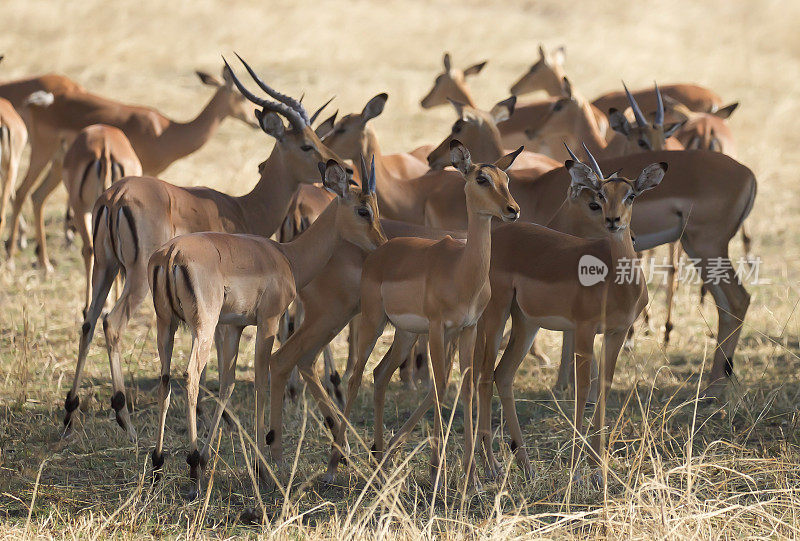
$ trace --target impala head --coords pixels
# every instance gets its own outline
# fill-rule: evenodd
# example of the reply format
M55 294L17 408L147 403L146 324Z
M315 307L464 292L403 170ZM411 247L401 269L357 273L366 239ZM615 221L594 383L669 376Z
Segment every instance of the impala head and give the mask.
M381 93L370 99L364 107L361 113L348 114L334 124L324 139L325 144L333 151L347 159L351 159L356 164L360 156L367 155L370 139L375 136L368 126L368 122L382 113L388 97L387 93Z
M608 115L610 127L627 138L628 144L628 153L640 151L657 151L666 149L666 140L682 127L685 121L665 125L664 119L665 115L664 104L658 85L654 85L658 104L652 123L648 121L635 99L623 83L636 124L631 124L623 113L615 109L610 109Z
M664 100L667 111L679 118L684 120L685 124L675 136L683 145L687 149L700 149L726 153L730 155L734 154L734 139L727 120L738 106L738 102L734 102L711 113L697 112L692 111L683 104L665 95Z
M539 59L530 68L510 89L511 94L518 95L542 90L551 96L562 96L562 81L565 76L563 66L566 56L565 47L561 46L555 49L548 54L540 43L539 48Z
M450 101L457 113L458 118L453 125L450 133L439 146L428 155L428 162L431 169L442 169L451 164L450 155L450 145L453 140L462 141L464 145L471 149L476 161L491 162L501 157L505 153L497 124L509 118L513 113L517 97L513 96L498 103L488 112L477 109L454 100Z
M311 126L313 122L327 103L310 116L300 102L275 90L266 84L245 61L240 58L242 63L259 87L276 101L257 97L243 85L226 62L233 83L248 100L257 106L255 115L262 130L276 139L273 155L277 154L288 172L300 183L311 183L318 182L319 174L317 163L326 163L330 160L342 161L337 155L324 145ZM284 125L283 119L288 120L288 126Z
M446 104L448 99L470 104L474 103L466 83L466 78L479 73L484 68L486 61L475 64L463 70L455 68L451 65L450 53L445 53L443 58L444 70L436 77L433 87L421 101L421 106L426 109Z
M520 214L520 208L509 192L509 179L507 171L524 148L520 147L515 151L501 157L493 163L483 163L473 164L469 151L459 140L451 140L450 145L451 163L466 179L465 190L468 209L479 214L493 216L499 218L505 222L512 222L518 219Z
M636 180L621 177L615 172L605 178L595 159L584 145L584 149L589 157L589 164L581 163L568 147L567 149L573 158L564 162L571 178L570 199L577 204L591 222L601 223L611 234L620 234L630 227L633 202L638 195L657 186L662 180L667 169L667 163L662 162L650 164L644 168Z
M233 81L230 70L227 66L223 66L222 71L222 81L210 74L203 71L196 71L197 76L203 84L216 88L217 96L224 100L227 114L226 115L237 119L254 128L259 127L255 117L255 107L238 91L234 87Z
M350 177L343 167L335 160L329 160L326 164L318 163L324 187L337 195L338 207L337 211L336 226L342 238L368 251L373 250L387 241L380 222L375 191L374 157L371 171L368 172L362 156L361 161L363 187L353 186L350 181Z
M578 92L574 91L568 77L563 77L560 83L561 97L553 101L544 119L537 130L528 129L524 131L529 139L556 137L567 137L580 132L590 123L594 124L593 113L589 104Z

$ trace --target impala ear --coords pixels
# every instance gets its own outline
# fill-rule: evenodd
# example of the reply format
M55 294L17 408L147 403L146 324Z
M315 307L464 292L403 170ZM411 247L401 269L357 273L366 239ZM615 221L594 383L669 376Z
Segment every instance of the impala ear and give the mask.
M485 66L488 61L484 61L473 65L469 67L464 70L464 76L469 76L478 74Z
M227 65L226 65L222 67L221 74L223 80L225 85L228 86L232 86L233 84L233 80L231 72Z
M210 74L206 72L199 70L195 72L203 84L214 87L219 87L224 86L217 78Z
M565 76L562 80L562 92L563 96L573 100L573 91L570 80Z
M668 167L668 164L664 162L650 164L644 168L637 179L634 184L637 194L638 194L656 187L663 179Z
M383 111L388 97L388 93L381 93L372 98L365 106L361 114L362 118L362 124L380 115Z
M576 193L584 187L596 192L600 189L600 181L594 171L587 165L581 162L577 162L570 159L565 162L565 166L570 174L571 180L571 186Z
M275 112L269 112L265 113L263 109L255 109L255 115L262 130L273 137L278 141L282 141L285 133L285 128L282 120Z
M551 57L552 62L559 65L564 65L566 58L566 48L562 45L555 49L552 54Z
M463 118L464 116L464 110L466 106L467 105L463 103L452 99L451 98L447 98L447 99L455 109L457 114L459 118Z
M314 130L316 135L321 139L322 139L326 136L331 132L332 132L335 125L336 118L338 114L338 111L332 113L334 114L319 124Z
M664 138L666 139L670 137L684 126L687 120L681 120L670 125L664 128Z
M318 164L322 173L323 186L327 189L340 197L347 197L349 194L349 183L347 174L343 167L335 160L332 159L327 162L323 168L322 163Z
M451 164L464 175L466 175L472 167L471 156L469 151L459 140L453 139L450 143L450 148Z
M494 164L496 166L506 172L512 165L515 160L523 150L525 148L521 145L518 149L498 159Z
M623 135L628 136L631 131L631 127L629 121L622 112L614 108L610 108L608 114L609 126L615 131Z
M728 119L732 113L736 110L739 105L739 102L734 102L724 107L719 109L712 114L717 117L723 119Z
M444 71L448 73L451 69L451 58L449 53L445 51L443 58Z
M497 103L490 112L490 114L496 124L508 120L514 111L517 98L514 96L513 96Z

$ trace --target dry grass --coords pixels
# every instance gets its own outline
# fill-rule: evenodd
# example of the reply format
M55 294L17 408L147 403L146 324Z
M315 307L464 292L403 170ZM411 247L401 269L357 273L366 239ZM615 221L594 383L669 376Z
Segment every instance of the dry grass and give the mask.
M96 1L7 0L2 7L5 23L0 39L3 78L50 71L67 73L90 89L125 101L150 104L181 120L194 114L209 96L191 70L220 68L219 53L241 52L278 87L318 103L335 93L341 111L360 109L368 98L384 89L391 94L386 111L375 123L385 151L403 150L441 138L452 120L450 110L421 111L418 105L448 49L458 65L489 58L489 66L472 82L476 99L487 107L505 96L510 83L534 60L537 42L568 45L568 73L586 96L619 86L620 77L633 86L688 79L711 86L727 99L742 101L731 123L739 139L739 159L755 171L761 186L751 220L765 285L750 288L753 298L735 366L740 380L726 405L695 404L699 373L709 358L716 315L710 304L698 305L696 289L680 288L673 344L664 352L656 334L639 332L634 350L623 352L611 401L613 473L608 494L582 489L567 491L569 423L548 394L556 367L528 362L519 373L517 399L537 479L526 482L513 467L504 481L466 497L460 492L460 413L453 415L446 495L431 505L424 440L431 421L418 429L392 481L373 480L363 445L340 476L342 486L330 487L316 483L330 444L314 406L289 405L286 420L289 448L298 452L289 498L276 489L254 490L245 460L253 460L247 438L252 400L252 343L246 340L233 407L246 429L223 431L213 470L213 488L207 501L185 504L184 422L182 393L175 393L167 430L168 465L164 484L151 493L145 475L156 422L154 385L156 369L152 310L147 307L134 318L125 338L124 368L134 393L141 448L130 444L108 415L110 384L102 338L96 338L81 395L85 406L79 438L67 445L59 441L62 401L74 369L82 291L78 250L64 250L59 235L63 193L50 206L49 230L58 272L48 280L32 267L35 255L28 249L0 281L0 536L60 537L228 537L242 534L285 538L532 537L697 538L795 537L800 536L798 439L798 277L800 216L796 188L800 140L796 124L800 111L800 4L788 0L756 2L510 2L501 7L475 1L335 2ZM206 148L170 168L162 177L178 184L204 184L242 194L256 181L256 165L268 154L273 141L229 120ZM394 386L386 423L395 428L419 398ZM353 416L360 435L372 437L368 382ZM249 526L240 514L246 508L263 509L265 526ZM651 312L657 324L663 321L662 291L653 288ZM176 374L186 361L188 339L181 335L176 346ZM554 359L559 339L549 334L544 341Z

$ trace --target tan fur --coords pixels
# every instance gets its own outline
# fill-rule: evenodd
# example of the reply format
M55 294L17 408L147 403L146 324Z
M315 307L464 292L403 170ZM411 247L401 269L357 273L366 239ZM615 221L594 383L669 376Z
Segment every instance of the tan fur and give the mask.
M82 129L64 156L63 163L63 181L68 194L68 204L72 214L74 224L83 242L82 255L84 260L86 283L84 315L88 309L91 299L91 281L93 260L92 237L92 211L95 202L102 192L124 176L141 176L142 170L140 162L127 138L121 130L110 126L95 124Z
M28 132L22 118L17 112L11 102L0 97L0 181L1 185L0 192L0 236L3 232L5 225L5 217L10 196L15 187L21 159L28 136Z
M32 196L37 233L39 263L45 269L50 268L44 237L42 208L48 196L61 183L61 165L55 157L63 141L71 142L80 130L91 124L104 124L121 129L126 135L140 160L143 172L149 175L157 175L175 161L199 149L214 133L223 119L232 116L254 126L253 108L245 98L232 87L230 79L223 69L224 83L207 74L198 73L204 83L216 88L215 94L195 119L185 123L173 121L152 108L124 104L91 93L79 86L62 82L54 94L51 105L41 106L32 104L28 105L31 128L31 157L29 169L15 196L12 215L11 234L8 245L10 258L15 254L19 218L23 205L31 191L35 189ZM52 162L51 173L42 181L42 174Z

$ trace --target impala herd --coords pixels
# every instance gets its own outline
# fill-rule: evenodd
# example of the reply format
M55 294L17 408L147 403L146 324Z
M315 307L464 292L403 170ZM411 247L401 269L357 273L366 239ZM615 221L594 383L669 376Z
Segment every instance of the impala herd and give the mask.
M434 488L442 478L442 404L456 351L459 359L464 423L463 475L468 488L480 486L474 460L476 437L489 479L503 472L493 450L491 400L496 385L510 437L510 448L525 475L532 475L513 395L514 376L541 328L563 332L561 363L554 391L574 386L574 431L571 459L575 482L603 483L606 400L620 352L633 325L649 301L638 256L667 243L671 263L664 342L668 342L679 244L693 260L718 309L717 343L706 396L718 397L733 373L733 358L751 298L728 263L710 279L712 261L729 261L729 244L751 211L757 190L754 174L734 159L734 139L726 120L738 104L725 105L713 91L691 84L664 85L632 92L626 87L588 102L565 75L565 49L539 50L539 58L491 110L480 109L467 84L487 62L459 70L448 55L421 107L452 106L457 118L443 141L404 153L384 154L371 121L383 112L389 95L377 94L359 112L314 123L326 104L310 115L301 101L273 89L240 57L252 84L245 85L226 60L220 78L197 72L215 93L193 121L176 123L152 108L124 104L93 94L64 76L50 74L0 84L0 233L10 208L8 258L13 258L19 243L21 210L29 195L33 202L38 261L44 273L52 270L45 245L43 203L62 180L68 192L68 222L80 235L86 274L86 292L74 379L65 401L65 438L74 432L81 380L96 325L101 314L113 385L111 404L120 427L136 440L121 364L123 334L132 316L150 292L156 313L158 354L160 359L159 424L152 460L154 480L161 474L174 334L182 323L193 337L186 375L191 498L198 496L211 447L233 391L240 339L245 326L255 326L255 437L260 478L269 481L264 461L269 454L280 475L283 468L283 397L296 394L301 376L332 433L332 450L324 479L330 483L348 453L349 420L368 359L388 323L394 328L394 342L374 371L374 466L384 468L425 413L434 406L430 468ZM204 187L180 187L152 176L201 147L228 116L259 128L276 142L258 169L260 178L250 193L237 197ZM384 412L388 382L399 368L406 387L424 384L425 396L387 446L384 442ZM197 427L198 395L212 347L216 347L220 391L205 445L199 448ZM328 344L350 323L345 393ZM577 275L587 257L609 273L587 285ZM26 176L11 198L26 141L32 147ZM595 403L588 446L581 446L585 407ZM612 274L625 261L632 262L633 280L620 280ZM584 480L576 465L585 453L592 474ZM325 377L321 380L313 364L324 349ZM539 91L549 97L523 102L518 96ZM121 284L109 311L103 314L114 283ZM509 342L497 361L509 318ZM594 339L603 335L601 354L594 356ZM748 254L751 239L742 232Z

